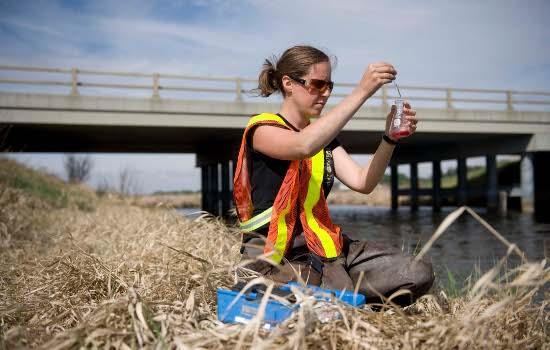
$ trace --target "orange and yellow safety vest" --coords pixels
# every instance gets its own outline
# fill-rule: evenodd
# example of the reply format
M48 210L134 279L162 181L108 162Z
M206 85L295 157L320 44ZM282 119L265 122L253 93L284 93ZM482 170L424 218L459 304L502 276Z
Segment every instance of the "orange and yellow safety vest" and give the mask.
M310 251L323 258L334 258L340 255L342 250L342 237L340 227L332 223L323 191L322 185L325 166L324 148L310 158L291 161L281 186L276 196L272 207L253 217L252 214L254 209L251 196L251 188L247 165L246 142L248 132L256 125L272 125L289 129L282 118L274 114L264 113L252 117L249 121L243 135L234 178L234 199L241 228L243 232L250 232L268 223L269 227L264 253L274 252L270 257L276 262L280 262L289 248L296 222L299 218L302 225L307 246Z

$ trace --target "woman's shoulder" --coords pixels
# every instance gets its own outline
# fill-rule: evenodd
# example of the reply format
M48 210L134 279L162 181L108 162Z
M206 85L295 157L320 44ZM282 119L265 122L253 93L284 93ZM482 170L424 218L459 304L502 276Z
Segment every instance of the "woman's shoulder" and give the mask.
M247 124L247 128L248 127L258 124L265 123L270 123L275 122L282 125L286 125L285 121L280 115L272 113L264 112L265 113L258 114L251 116Z

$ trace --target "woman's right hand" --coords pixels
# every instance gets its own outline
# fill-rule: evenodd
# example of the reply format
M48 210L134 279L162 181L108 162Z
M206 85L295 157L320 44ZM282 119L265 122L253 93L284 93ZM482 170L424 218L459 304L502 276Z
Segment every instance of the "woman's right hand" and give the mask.
M371 96L383 85L391 82L396 79L397 72L391 64L384 62L375 63L369 64L367 69L362 78L359 84L360 88L367 94L367 98Z

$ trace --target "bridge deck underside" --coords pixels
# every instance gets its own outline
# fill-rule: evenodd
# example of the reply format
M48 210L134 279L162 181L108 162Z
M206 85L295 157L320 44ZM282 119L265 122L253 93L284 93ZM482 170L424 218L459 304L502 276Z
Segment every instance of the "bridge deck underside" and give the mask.
M233 156L239 146L242 130L234 128L195 128L173 127L150 127L66 125L44 125L13 124L9 125L0 125L0 149L4 151L23 152L125 152L148 153L215 153L225 158ZM416 161L424 161L491 154L519 153L525 150L530 139L531 135L442 133L425 133L419 132L408 139L403 140L395 152L394 161L398 163ZM358 154L374 153L380 142L382 136L380 131L348 131L344 130L338 137L348 152Z

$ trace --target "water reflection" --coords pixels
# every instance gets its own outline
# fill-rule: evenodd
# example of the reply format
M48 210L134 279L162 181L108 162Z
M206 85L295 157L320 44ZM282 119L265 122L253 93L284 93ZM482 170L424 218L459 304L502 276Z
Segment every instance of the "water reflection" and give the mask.
M404 207L395 212L385 208L340 205L329 208L334 222L341 226L344 233L356 239L379 241L410 252L419 251L421 246L426 243L446 216L453 210L450 208L439 213L433 213L431 208L421 208L415 213ZM428 254L434 266L440 284L445 285L448 268L460 281L470 275L477 268L485 272L507 253L507 247L496 238L471 215L465 213L455 221L435 243ZM548 255L548 246L550 242L550 224L536 223L530 214L509 213L506 217L487 214L483 208L475 210L510 242L516 244L526 255L529 260L541 260ZM516 256L510 256L510 267L520 261Z

